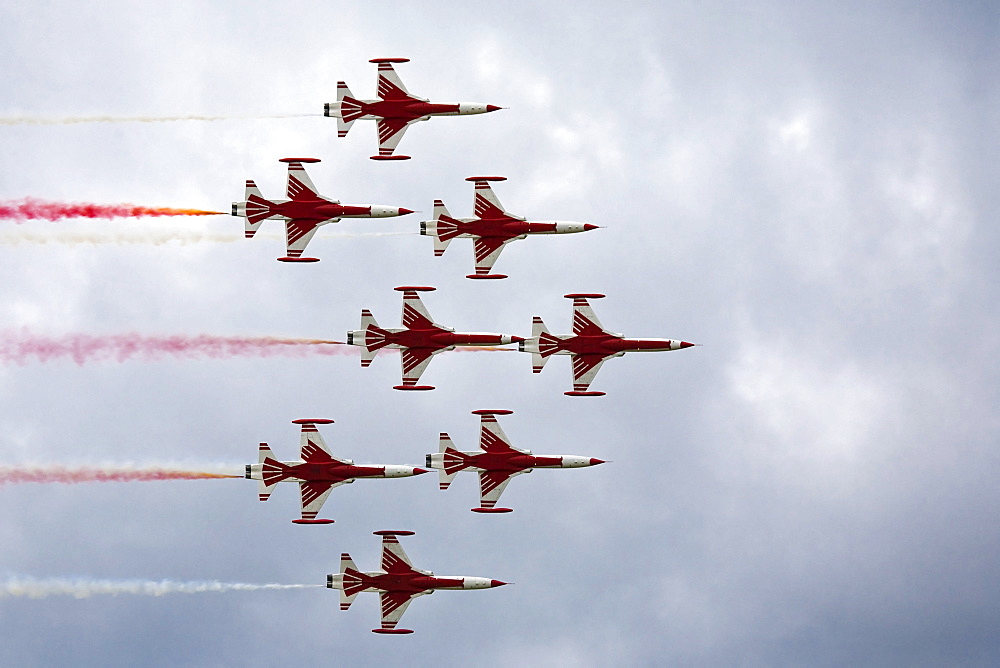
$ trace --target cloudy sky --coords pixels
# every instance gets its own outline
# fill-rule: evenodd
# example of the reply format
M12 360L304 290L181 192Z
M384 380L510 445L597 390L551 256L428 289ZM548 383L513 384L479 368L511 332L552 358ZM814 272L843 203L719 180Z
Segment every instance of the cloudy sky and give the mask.
M441 197L456 216L471 215L470 174L506 175L495 191L509 210L528 217L588 221L607 227L587 234L530 239L507 248L497 265L507 281L471 282L472 247L459 239L441 259L419 235L350 237L369 232L415 232L421 216L327 226L309 246L319 264L283 264L274 224L254 241L204 241L242 232L242 221L229 217L0 223L0 336L213 335L342 338L366 307L387 327L399 322L399 284L437 285L424 302L438 321L462 329L527 335L537 314L556 332L569 331L569 292L605 292L595 307L605 326L632 336L682 338L703 347L611 360L593 384L605 398L569 398L569 360L556 358L536 377L525 354L484 352L441 355L423 376L436 392L395 393L400 365L392 352L362 370L356 354L76 363L68 359L0 365L0 461L9 466L173 463L241 468L266 440L281 459L297 453L296 417L332 417L323 434L336 453L363 462L419 465L447 430L460 448L474 448L480 407L515 410L501 422L514 444L541 453L580 454L614 461L593 469L539 472L514 480L503 496L515 513L480 517L471 473L440 493L434 476L360 483L334 492L324 511L334 526L296 527L297 490L280 486L265 505L247 480L0 486L0 577L322 584L347 550L362 569L376 568L379 529L413 529L404 545L419 568L512 581L514 586L479 592L442 592L411 605L403 621L413 636L377 637L377 596L364 594L343 614L328 589L0 599L0 663L7 665L324 665L333 660L421 665L980 664L1000 663L1000 464L997 185L1000 11L989 2L774 2L746 3L376 3L3 3L0 7L0 197L228 209L248 177L275 198L284 190L283 157L318 157L309 172L321 192L346 202L391 204L425 212ZM400 145L410 162L376 163L374 124L360 122L341 140L331 118L271 116L320 113L343 78L360 98L374 95L374 57L410 57L398 70L411 92L439 101L489 102L509 109L485 116L435 120L413 127ZM234 116L228 121L11 125L10 118Z

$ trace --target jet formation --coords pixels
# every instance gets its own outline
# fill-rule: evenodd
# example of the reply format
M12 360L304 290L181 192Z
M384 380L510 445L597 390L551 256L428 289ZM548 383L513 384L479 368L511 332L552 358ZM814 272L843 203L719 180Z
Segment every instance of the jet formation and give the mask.
M340 573L327 575L327 588L340 590L340 610L348 610L357 595L363 592L376 592L380 595L381 626L371 631L383 634L412 634L412 629L397 628L397 624L412 600L419 596L431 594L436 590L469 590L493 588L509 584L503 581L481 577L459 576L435 576L433 572L413 568L409 558L398 541L397 536L413 535L413 531L377 531L373 534L382 536L381 570L364 572L358 570L349 553L341 553Z
M346 137L355 120L375 120L377 124L379 147L379 154L370 157L374 160L407 160L410 156L393 154L408 127L415 122L428 120L435 116L453 116L489 113L503 108L498 106L481 103L432 103L427 99L414 96L409 93L393 67L393 63L408 63L408 58L377 58L369 61L378 65L376 86L377 98L369 100L357 99L344 81L338 81L337 102L324 104L324 116L337 118L338 137Z
M415 212L407 208L377 205L343 205L338 201L319 195L303 164L321 162L315 158L284 158L279 161L288 164L286 200L268 200L263 198L260 191L253 180L246 180L245 201L232 203L232 216L245 217L245 238L252 238L265 220L276 219L285 221L286 241L286 255L277 259L284 262L317 262L320 258L306 257L302 254L320 226L338 222L344 218L381 218L405 215Z

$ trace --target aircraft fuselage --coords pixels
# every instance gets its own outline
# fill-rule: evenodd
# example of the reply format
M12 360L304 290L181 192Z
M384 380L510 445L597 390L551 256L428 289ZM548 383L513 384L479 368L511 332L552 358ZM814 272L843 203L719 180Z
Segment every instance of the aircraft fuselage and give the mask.
M394 345L407 348L423 348L438 349L456 346L487 346L506 345L524 340L520 337L489 333L477 333L455 332L439 328L429 328L425 329L408 329L400 331L391 331L385 334L385 339L388 345Z
M492 105L473 103L433 103L428 101L411 98L399 100L371 100L359 101L363 117L404 120L409 122L428 117L437 116L464 115L482 113L495 110L500 108Z
M666 339L633 339L611 336L607 334L596 334L594 335L578 335L570 338L558 340L556 353L571 354L589 354L612 355L623 354L627 352L652 351L667 351L680 349L692 345L681 341Z

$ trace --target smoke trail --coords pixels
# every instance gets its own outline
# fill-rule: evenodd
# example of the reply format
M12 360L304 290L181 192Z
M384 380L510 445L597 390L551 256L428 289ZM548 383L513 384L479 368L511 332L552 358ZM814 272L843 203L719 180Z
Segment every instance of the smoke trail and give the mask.
M80 578L50 578L38 579L27 576L12 576L0 585L0 598L11 597L43 598L51 596L70 596L80 599L96 595L122 595L120 594L155 596L177 593L187 594L208 592L251 591L283 589L302 589L325 586L320 584L265 584L229 583L214 581L195 581L183 582L168 580L119 580Z
M53 202L27 197L20 200L0 201L0 218L12 219L18 222L31 219L41 219L53 221L69 218L127 218L142 217L222 215L224 212L184 208L154 207L145 207L128 204L118 204L106 205L90 203L71 203Z
M63 233L38 233L19 230L11 234L0 234L0 245L14 246L22 244L61 244L66 245L97 244L135 244L164 245L174 243L181 245L201 243L229 243L246 242L245 236L241 233L237 234L215 233L176 229L174 230L147 230L128 233ZM340 234L324 235L322 239L356 239L368 237L393 236L414 236L418 232L372 232L374 233ZM284 241L284 235L259 233L253 238L273 241Z
M93 482L121 482L242 478L245 476L232 473L237 467L233 466L225 467L230 473L185 469L177 467L152 466L136 467L120 465L116 466L85 467L53 466L0 466L0 484L45 483L75 484Z
M89 362L111 360L121 362L135 358L146 361L155 361L170 357L186 359L204 357L216 359L239 356L248 357L268 357L282 355L337 355L346 352L343 342L320 339L262 337L226 337L206 335L188 336L142 336L138 334L106 335L70 334L57 337L35 335L25 330L0 332L0 361L23 365L34 359L41 362L68 358L81 365Z
M157 122L168 122L189 120L204 121L210 121L264 119L274 119L323 116L321 113L308 114L250 115L219 115L215 116L199 115L149 116L116 117L112 116L70 117L53 118L25 116L15 117L0 117L0 125L54 125L88 123Z

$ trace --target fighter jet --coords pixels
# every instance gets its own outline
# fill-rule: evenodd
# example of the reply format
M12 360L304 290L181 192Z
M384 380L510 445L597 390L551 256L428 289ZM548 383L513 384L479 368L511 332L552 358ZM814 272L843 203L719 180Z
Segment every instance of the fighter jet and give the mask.
M435 576L433 572L415 569L398 541L397 536L413 535L413 531L377 531L373 534L382 536L381 571L360 572L347 552L341 554L340 573L327 575L327 588L340 589L340 610L348 610L357 594L363 592L379 592L381 608L381 628L372 629L373 633L394 634L408 634L414 631L395 627L412 600L420 595L431 594L437 589L452 590L484 589L502 586L508 583L493 579L463 576Z
M496 507L499 498L512 477L524 473L531 473L534 468L575 468L603 464L605 460L572 455L534 455L529 451L513 447L498 423L496 416L513 414L511 410L477 410L472 413L481 416L480 441L480 451L464 452L458 451L447 433L440 433L440 452L426 455L426 467L439 469L440 489L447 489L457 473L464 470L479 472L481 502L480 507L470 509L475 513L499 513L512 512L511 508Z
M671 339L627 339L623 334L613 333L604 328L593 311L587 300L603 298L603 294L566 294L566 298L573 299L573 335L552 335L540 317L533 317L532 337L519 343L519 350L532 353L533 373L540 373L545 364L553 354L572 355L574 380L573 390L563 393L570 396L604 396L604 392L589 391L589 387L605 360L622 356L627 352L650 351L668 351L691 347L697 344Z
M507 275L490 273L506 243L519 239L524 239L530 234L563 234L593 230L600 227L592 224L575 222L541 221L533 222L506 212L491 188L489 181L504 181L507 177L491 176L473 176L466 179L475 183L473 207L475 218L453 218L441 200L434 201L434 220L421 222L421 235L434 237L434 256L442 256L453 238L474 238L475 273L466 276L471 279L504 279Z
M366 367L372 363L378 351L384 348L399 348L402 367L402 384L393 387L398 390L433 390L433 386L416 384L429 364L433 355L453 349L457 346L497 346L523 342L521 337L490 333L456 333L454 329L445 327L434 322L418 295L419 291L434 291L435 287L401 286L394 289L403 292L402 329L388 329L380 327L369 309L362 310L360 329L347 333L347 344L362 346L361 366Z
M369 61L378 65L377 86L377 100L357 100L344 81L338 81L337 102L324 104L324 116L338 118L338 137L345 137L355 120L377 120L380 153L370 158L374 160L407 160L410 156L393 154L407 128L414 122L428 120L433 116L446 116L480 114L503 109L499 106L476 103L431 103L428 99L416 97L410 94L394 70L392 64L409 62L408 58L377 58Z
M277 461L267 443L259 443L259 464L245 466L245 478L260 480L259 501L266 501L273 490L273 486L280 482L299 482L301 498L301 518L291 521L297 524L333 524L333 519L317 519L317 515L333 488L351 483L360 478L392 478L412 476L430 472L426 469L397 465L356 465L350 460L333 457L329 450L316 425L334 423L328 419L297 419L292 422L301 426L300 447L302 460L286 462Z
M282 158L281 162L288 163L287 190L287 200L268 200L263 198L254 181L246 180L245 201L232 203L232 215L245 218L245 235L248 239L253 237L265 219L285 220L286 238L286 256L277 259L286 262L317 262L319 258L303 257L302 253L320 226L338 222L343 218L381 218L405 215L415 212L406 208L377 205L346 205L318 194L302 163L315 163L321 160L314 158Z

